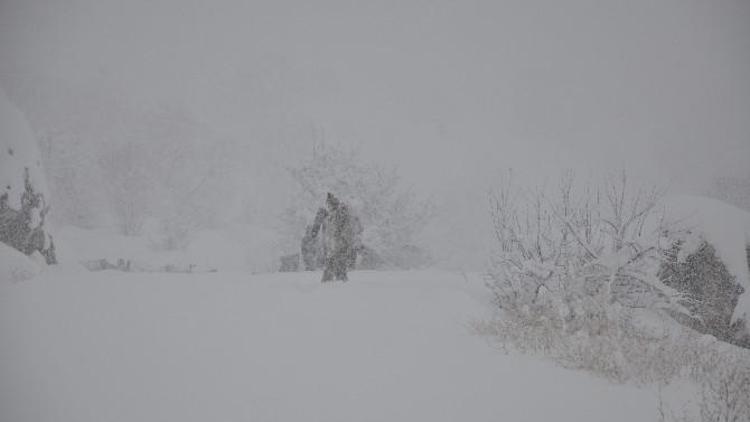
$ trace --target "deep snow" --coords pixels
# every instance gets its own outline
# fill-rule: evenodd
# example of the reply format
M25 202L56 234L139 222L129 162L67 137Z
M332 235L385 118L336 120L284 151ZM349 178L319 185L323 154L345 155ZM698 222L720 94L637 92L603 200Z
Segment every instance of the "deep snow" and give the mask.
M319 273L251 275L239 273L184 274L138 274L110 271L91 273L63 265L24 283L0 282L0 411L3 421L23 422L188 421L638 421L656 420L656 396L653 389L614 385L583 373L566 370L547 362L503 352L469 330L466 323L489 312L481 277L441 272L353 272L349 283L320 284Z

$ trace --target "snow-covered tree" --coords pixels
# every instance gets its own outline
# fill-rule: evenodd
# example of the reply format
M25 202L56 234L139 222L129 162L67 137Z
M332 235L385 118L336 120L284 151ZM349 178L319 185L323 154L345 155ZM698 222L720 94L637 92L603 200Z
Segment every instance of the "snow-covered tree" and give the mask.
M409 268L424 265L429 258L420 242L419 236L434 214L434 208L431 201L420 198L412 191L402 187L401 180L396 170L363 162L357 150L322 144L317 144L308 158L289 170L296 189L290 204L282 215L280 230L287 250L297 250L300 246L300 240L305 233L306 226L312 222L319 208L324 205L327 192L332 192L352 208L362 223L364 230L362 237L363 244L377 254L379 261L375 266Z
M33 133L22 113L8 100L0 89L0 181L2 188L0 192L0 241L28 255L35 253L41 253L49 265L56 262L54 244L51 237L46 230L45 223L50 207L47 201L48 193L40 156Z
M146 142L133 142L116 146L106 151L100 158L100 163L109 194L113 213L116 222L122 234L127 235L135 235L140 234L145 221L151 214L151 209L156 199L156 192L159 181L154 179L150 173L152 156Z
M225 211L242 198L236 193L240 186L227 175L233 155L227 149L229 141L219 138L204 126L188 111L178 106L136 107L104 102L96 104L115 107L112 112L118 119L92 124L95 128L70 124L48 129L41 138L43 162L50 175L49 182L54 186L63 211L58 218L62 223L83 226L112 223L123 235L141 235L145 225L155 245L161 248L174 249L184 246L190 234L197 228L209 226L226 217Z

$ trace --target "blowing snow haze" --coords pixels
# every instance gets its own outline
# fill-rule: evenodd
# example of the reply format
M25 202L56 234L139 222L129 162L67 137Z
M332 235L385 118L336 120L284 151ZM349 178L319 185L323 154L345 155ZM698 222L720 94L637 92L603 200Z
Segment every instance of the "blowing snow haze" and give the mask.
M520 421L750 421L750 0L353 0L0 0L0 422L227 421L391 422Z
M484 193L509 166L521 176L538 180L556 176L565 167L586 174L621 168L680 192L702 193L719 176L748 177L750 142L750 3L743 1L657 1L604 2L592 1L393 2L129 1L1 1L0 6L0 82L39 134L86 132L105 143L129 130L127 125L94 117L97 113L118 115L120 109L173 108L189 114L208 135L195 136L205 144L225 139L223 153L232 159L231 179L264 203L253 206L269 223L289 196L283 169L308 154L314 141L357 146L367 161L397 166L405 182L443 203L477 202L477 210L468 205L453 206L449 213L464 217L466 227L484 213Z

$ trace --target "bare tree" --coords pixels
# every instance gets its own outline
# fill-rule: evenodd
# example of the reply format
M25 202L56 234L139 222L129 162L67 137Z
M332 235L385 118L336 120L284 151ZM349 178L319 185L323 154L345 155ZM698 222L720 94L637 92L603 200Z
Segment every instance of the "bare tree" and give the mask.
M362 236L364 245L376 253L382 266L408 268L424 264L428 257L417 238L434 216L434 206L431 200L421 198L404 186L396 170L366 163L355 150L333 145L316 144L310 156L298 165L288 170L297 189L290 204L281 217L280 231L288 250L298 247L306 226L312 222L327 193L334 193L350 206L361 221L364 229Z

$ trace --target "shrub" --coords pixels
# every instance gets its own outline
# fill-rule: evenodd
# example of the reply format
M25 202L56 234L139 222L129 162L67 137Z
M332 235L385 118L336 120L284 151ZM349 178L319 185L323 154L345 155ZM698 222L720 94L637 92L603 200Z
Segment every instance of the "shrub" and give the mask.
M307 225L312 222L327 193L332 192L352 208L363 225L363 243L368 249L366 264L380 268L412 268L424 265L430 260L419 240L420 235L434 215L434 207L431 201L417 197L413 192L402 187L401 179L395 170L364 163L355 150L334 146L316 145L311 155L295 167L288 169L297 188L290 205L281 216L280 232L288 251L298 250Z

